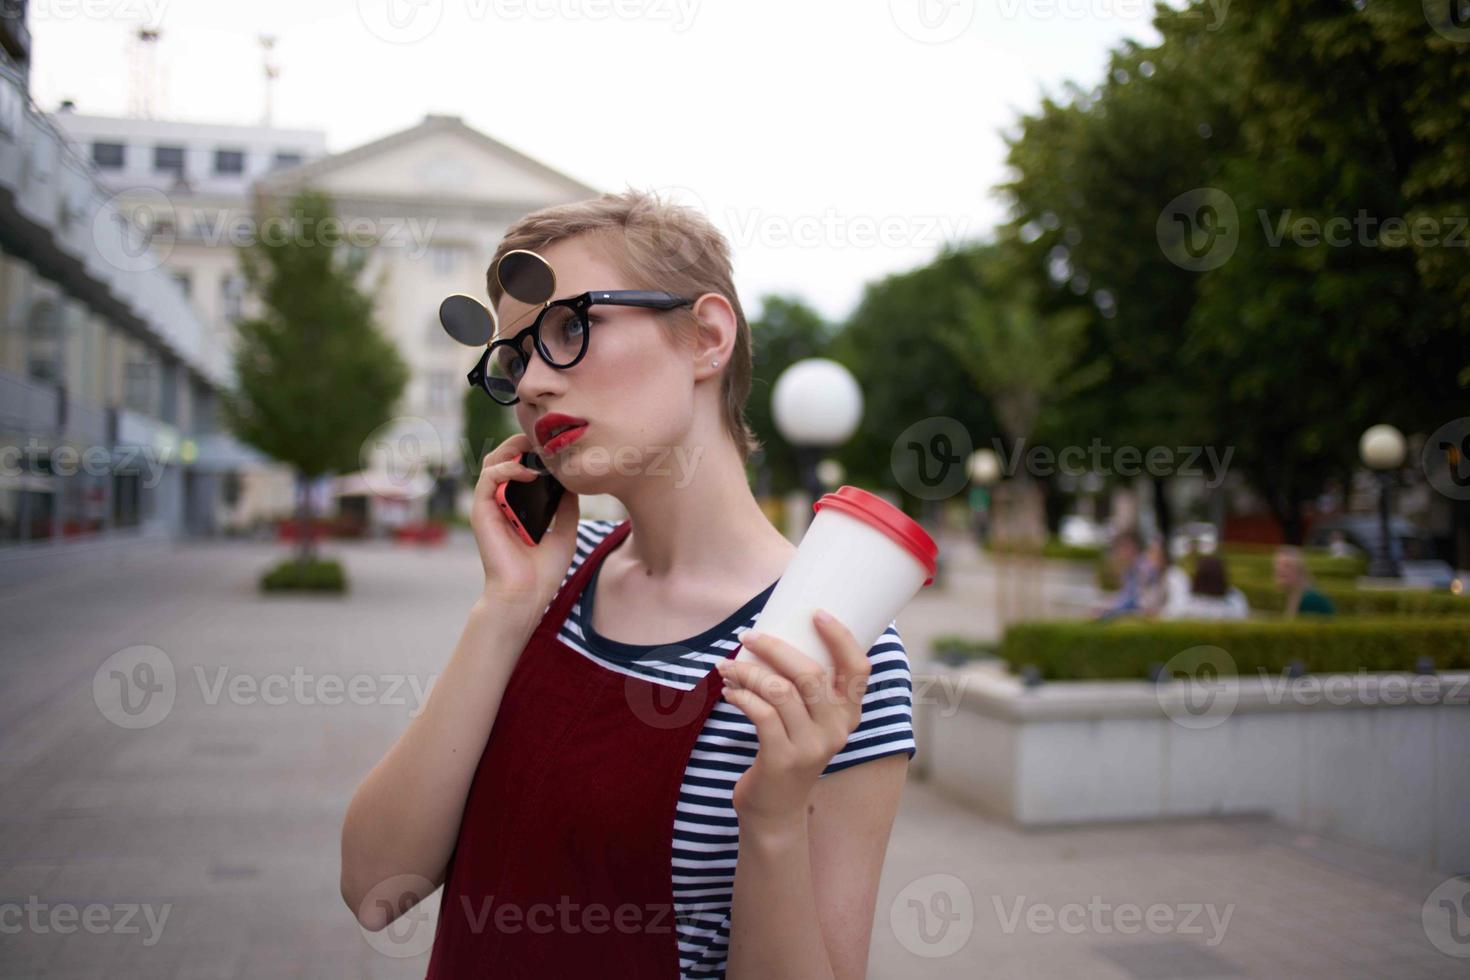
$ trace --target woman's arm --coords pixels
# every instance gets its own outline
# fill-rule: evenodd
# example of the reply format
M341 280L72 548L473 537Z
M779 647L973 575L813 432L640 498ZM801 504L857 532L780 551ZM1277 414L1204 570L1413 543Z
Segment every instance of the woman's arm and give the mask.
M343 898L365 928L379 930L423 899L442 883L457 837L469 788L498 712L500 702L519 655L564 578L575 554L579 517L577 494L567 490L558 506L552 526L534 548L519 540L493 500L496 487L508 480L531 481L539 475L519 462L519 455L532 447L528 436L516 432L484 457L471 508L471 523L485 573L485 582L448 664L435 683L424 710L357 788L342 827L340 890Z
M729 980L747 977L803 977L859 980L866 976L877 891L887 845L906 776L909 757L897 753L845 769L821 779L813 789L804 824L785 827L741 823L739 858L732 909Z
M739 849L732 902L727 976L732 980L755 978L862 978L865 973L879 875L907 769L907 757L892 755L849 766L818 779L860 723L872 665L845 625L818 617L814 621L836 667L831 675L795 647L776 638L744 633L740 639L761 662L724 661L717 666L726 682L725 697L747 714L758 731L757 759L737 783L733 800L739 821Z
M359 786L348 809L342 830L340 894L363 926L378 931L441 885L457 835L470 785L518 655L535 627L524 614L525 604L509 605L482 596L473 606L460 639L446 667L433 686L424 709Z

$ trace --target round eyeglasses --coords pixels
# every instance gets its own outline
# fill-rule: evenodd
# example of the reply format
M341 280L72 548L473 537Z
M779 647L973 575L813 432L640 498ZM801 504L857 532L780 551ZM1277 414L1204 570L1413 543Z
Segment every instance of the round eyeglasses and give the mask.
M512 337L498 340L491 344L467 377L471 385L483 388L492 399L504 406L519 402L517 387L528 366L533 349L550 367L564 370L576 365L587 354L591 329L587 311L594 305L636 307L664 311L691 305L691 300L661 291L620 290L587 292L576 297L549 303L537 316L535 321Z
M555 292L555 272L542 256L528 250L512 250L496 264L496 277L507 296L530 306L541 307L533 323L510 337L492 342L467 376L471 386L482 388L497 403L508 406L518 403L517 387L534 353L559 371L575 366L586 354L591 333L588 312L595 305L634 307L663 311L692 305L693 301L668 292L652 290L613 290L589 291L567 299L550 301ZM467 345L483 344L498 330L495 313L472 296L457 294L444 299L438 315L447 334Z

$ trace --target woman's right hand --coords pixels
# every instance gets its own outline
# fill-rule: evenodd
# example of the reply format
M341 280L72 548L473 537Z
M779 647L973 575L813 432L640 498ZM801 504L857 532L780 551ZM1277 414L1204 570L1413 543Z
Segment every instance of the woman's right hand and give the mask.
M503 605L510 605L525 613L530 623L537 621L561 584L574 556L580 511L577 495L569 489L564 492L551 526L536 546L527 545L503 514L495 498L497 486L511 480L528 482L540 475L519 462L521 454L535 449L529 436L519 432L509 437L484 457L472 501L471 522L485 573L484 599Z

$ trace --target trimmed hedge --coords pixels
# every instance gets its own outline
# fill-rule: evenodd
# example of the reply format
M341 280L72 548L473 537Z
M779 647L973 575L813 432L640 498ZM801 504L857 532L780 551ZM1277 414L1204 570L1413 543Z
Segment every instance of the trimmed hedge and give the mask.
M1237 672L1253 675L1260 671L1278 674L1300 660L1307 671L1322 673L1367 670L1413 670L1420 658L1428 657L1438 670L1470 670L1470 619L1409 620L1391 619L1301 620L1274 622L1170 622L1121 620L1104 624L1076 621L1022 623L1009 627L997 653L1018 672L1029 665L1038 669L1042 679L1056 680L1146 679L1150 669L1195 646L1217 646L1231 655ZM993 645L951 636L936 640L934 652L951 661L967 651L992 653Z
M1470 616L1470 596L1455 595L1445 591L1401 590L1363 590L1318 582L1316 589L1331 600L1340 616L1379 616L1410 615L1423 617ZM1270 580L1244 579L1231 583L1245 595L1252 609L1279 614L1283 611L1286 597Z
M1277 546L1227 543L1221 555L1225 560L1229 578L1253 578L1269 580L1273 577L1274 556ZM1305 550L1303 554L1308 573L1321 584L1333 580L1350 582L1367 573L1368 558L1364 556L1346 557L1334 556L1321 550Z
M334 560L318 560L310 562L300 562L291 558L266 572L260 579L260 589L267 592L298 591L342 593L346 591L346 581L341 562Z
M1093 546L1068 545L1053 537L1038 549L1032 546L1025 546L1017 544L992 542L985 549L988 553L998 556L1037 556L1048 559L1088 562L1096 562L1106 558L1103 549Z

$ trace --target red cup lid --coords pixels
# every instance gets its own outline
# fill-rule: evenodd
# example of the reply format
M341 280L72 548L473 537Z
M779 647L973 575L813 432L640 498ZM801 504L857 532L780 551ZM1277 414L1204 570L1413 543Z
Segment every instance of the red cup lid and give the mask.
M880 497L851 485L844 485L836 491L825 494L812 505L815 513L825 506L830 506L870 524L882 531L907 549L926 570L927 577L923 585L931 585L936 569L937 545L922 527L898 508Z

